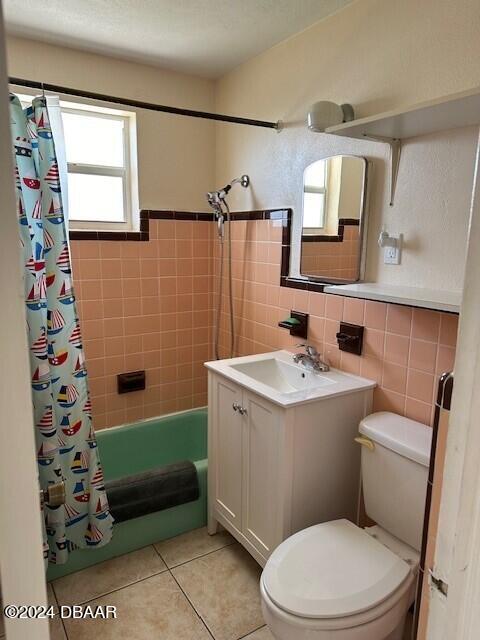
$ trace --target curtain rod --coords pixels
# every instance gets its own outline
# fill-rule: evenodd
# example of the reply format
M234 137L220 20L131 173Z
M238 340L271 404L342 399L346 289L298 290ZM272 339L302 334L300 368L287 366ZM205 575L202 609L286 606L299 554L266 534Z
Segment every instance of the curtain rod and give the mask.
M103 101L136 108L179 115L219 121L274 129L280 132L281 126L280 122L273 122L225 115L174 107L113 96L46 83L13 77L9 77L9 83L13 85L68 95Z

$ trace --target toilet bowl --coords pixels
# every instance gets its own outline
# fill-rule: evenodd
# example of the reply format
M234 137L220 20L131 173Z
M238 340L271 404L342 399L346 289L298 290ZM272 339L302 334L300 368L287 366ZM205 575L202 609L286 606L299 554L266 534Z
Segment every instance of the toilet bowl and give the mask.
M362 475L367 513L375 513L377 525L364 529L344 519L321 523L294 534L276 548L265 565L260 584L263 615L267 624L276 640L402 640L406 614L415 597L422 529L417 520L424 508L432 431L425 426L392 414L383 413L370 416L360 424L361 443L368 445L362 449Z
M295 534L276 549L263 572L260 584L264 619L277 640L338 640L401 640L406 613L414 597L419 555L411 548L394 539L377 527L365 531L345 519L314 526Z
M389 640L402 640L404 630L407 607L413 593L413 582L398 593L398 597L385 602L383 606L368 612L370 616L352 616L351 618L326 620L306 619L297 617L278 609L269 599L261 583L262 610L265 621L276 640L372 640L376 639Z

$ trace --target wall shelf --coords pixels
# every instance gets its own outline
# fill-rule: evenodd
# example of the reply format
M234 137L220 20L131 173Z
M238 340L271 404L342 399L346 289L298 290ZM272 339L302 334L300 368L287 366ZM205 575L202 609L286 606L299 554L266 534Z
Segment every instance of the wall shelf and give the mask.
M327 128L325 133L354 138L378 138L397 139L401 140L456 128L476 125L480 124L480 87L476 87L469 90L453 94L407 107L385 112L377 115L356 120Z
M462 292L454 291L441 291L417 287L412 287L374 283L358 283L360 284L338 285L327 285L324 289L325 293L376 301L379 301L454 313L460 313Z
M400 158L402 140L452 129L480 124L480 87L476 87L469 90L449 95L410 106L389 111L327 128L324 133L358 139L368 139L388 144L390 148L390 206L393 206L397 175Z

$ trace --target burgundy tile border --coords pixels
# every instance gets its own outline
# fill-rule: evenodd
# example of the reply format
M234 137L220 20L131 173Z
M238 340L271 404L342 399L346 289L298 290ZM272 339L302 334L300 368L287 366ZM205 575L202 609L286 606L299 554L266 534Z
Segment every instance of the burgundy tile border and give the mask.
M290 288L315 292L323 292L325 284L330 284L330 281L317 282L312 280L307 280L303 278L289 276L290 266L291 242L291 235L292 219L293 213L292 209L286 209L284 215L284 220L282 236L282 247L280 277L280 286Z
M349 218L339 218L339 225L344 226L360 226L360 221L359 219Z
M256 220L288 220L291 214L291 209L281 208L283 209L275 209L259 210L231 212L231 218L233 222L245 220L249 221Z
M140 212L140 230L135 232L98 231L82 230L71 230L69 234L70 240L124 241L149 241L149 222L151 219L156 220L178 220L202 222L214 222L214 218L213 213L169 210L152 210L142 209ZM232 212L232 221L249 220L289 220L291 210L287 209L273 209L271 210L262 210L239 212Z
M131 232L73 230L68 233L71 240L87 240L110 241L148 241L150 237L149 233L150 219L161 220L180 220L213 222L213 214L202 212L193 212L166 210L146 210L144 209L140 211L140 231Z
M250 212L231 212L231 219L233 222L237 221L241 221L264 220L264 211L252 211Z
M324 282L316 282L298 278L282 275L280 281L280 286L290 288L315 292L323 292L325 286L330 283ZM282 263L282 271L284 268L283 261Z
M320 243L329 242L343 242L343 232L339 235L302 235L301 241L304 242ZM340 226L339 229L340 232Z
M70 240L98 240L98 232L94 231L87 231L69 230L69 236Z
M281 250L281 278L286 278L288 277L290 258L290 245L282 245Z

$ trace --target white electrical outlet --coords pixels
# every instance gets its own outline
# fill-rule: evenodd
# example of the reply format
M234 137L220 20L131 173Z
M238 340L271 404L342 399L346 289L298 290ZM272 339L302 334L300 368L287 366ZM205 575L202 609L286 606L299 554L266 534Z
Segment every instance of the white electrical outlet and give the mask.
M397 247L387 246L384 249L384 264L388 264L399 265L400 263L400 247L396 246Z

